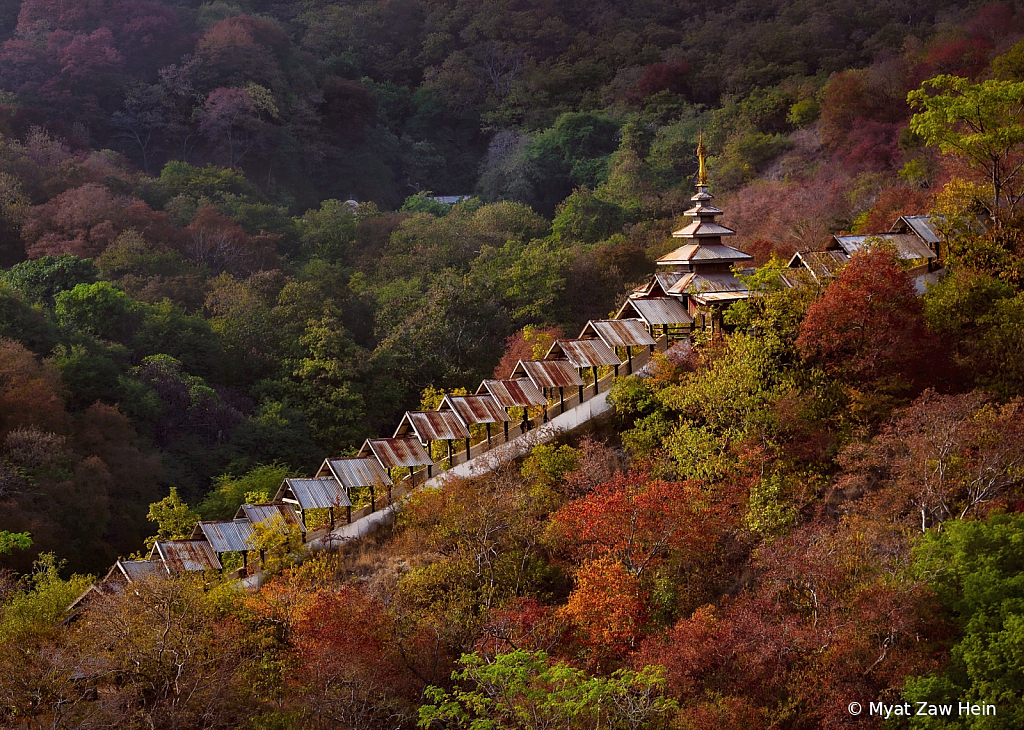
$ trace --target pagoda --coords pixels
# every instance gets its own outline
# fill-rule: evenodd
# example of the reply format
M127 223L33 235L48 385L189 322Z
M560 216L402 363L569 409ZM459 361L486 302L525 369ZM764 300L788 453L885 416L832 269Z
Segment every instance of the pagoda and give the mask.
M708 191L706 159L706 151L701 134L697 145L698 167L696 193L691 199L693 206L684 213L694 221L672 234L673 238L684 239L685 243L657 260L658 270L648 284L636 290L623 309L637 311L651 308L651 304L643 304L636 300L675 299L688 316L691 328L695 322L700 328L721 326L721 311L731 303L749 296L747 286L733 274L736 267L741 267L753 260L751 256L722 242L723 237L735 235L735 231L716 222L724 212L712 205L713 197ZM683 319L677 314L675 319Z

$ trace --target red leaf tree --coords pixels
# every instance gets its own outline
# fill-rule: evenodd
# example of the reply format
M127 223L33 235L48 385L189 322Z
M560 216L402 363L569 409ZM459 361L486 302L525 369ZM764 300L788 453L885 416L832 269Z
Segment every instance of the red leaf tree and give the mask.
M924 323L921 303L915 293L912 281L902 269L893 251L878 246L856 254L819 300L810 306L801 327L796 345L806 359L820 363L836 375L853 378L861 382L876 382L883 378L899 377L912 379L923 368L925 356L933 352L932 341Z

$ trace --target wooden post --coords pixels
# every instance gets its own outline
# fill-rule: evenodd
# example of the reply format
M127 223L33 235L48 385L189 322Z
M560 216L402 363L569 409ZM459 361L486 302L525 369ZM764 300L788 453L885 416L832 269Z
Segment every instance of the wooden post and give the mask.
M584 386L580 385L578 389L579 391L578 396L579 394L579 402L581 405L584 399Z
M452 442L449 438L448 440L446 440L448 452L449 468L454 467Z
M615 364L614 367L614 377L617 378L619 377L619 364Z
M371 500L371 513L376 511L375 502L375 494L374 490L373 485L369 485Z
M504 421L504 439L507 444L509 437L509 421ZM508 416L508 408L506 408L506 413Z
M352 518L352 509L351 505L350 505L346 507L346 520L348 524L351 524Z
M333 530L335 526L333 507L329 507L330 526L331 530Z
M411 466L409 467L410 475L411 487L415 488L415 473L414 468L415 467Z
M470 439L466 437L465 441L466 453L466 460L469 461L471 457L471 448Z
M243 555L243 571L247 571L247 569L248 551L242 551Z
M560 414L565 412L564 393L564 386L559 386L560 406Z
M631 346L627 347L628 369L628 373L630 376L633 372L632 355L631 350Z
M592 366L592 371L594 380L595 392L595 396L599 390L598 371L597 366Z
M524 406L523 409L523 418L522 425L521 429L524 434L529 430L528 408Z
M490 423L486 423L485 425L488 449L491 448L491 442Z

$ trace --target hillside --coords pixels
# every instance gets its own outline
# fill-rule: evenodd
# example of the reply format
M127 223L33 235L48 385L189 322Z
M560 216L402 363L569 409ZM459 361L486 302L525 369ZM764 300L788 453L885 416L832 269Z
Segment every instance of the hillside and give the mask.
M919 3L709 3L213 2L0 2L0 726L16 728L551 728L880 728L872 703L885 703L892 727L1020 728L1020 661L1024 371L1024 20L1017 6ZM235 514L272 499L285 482L405 426L443 464L444 438L422 439L409 419L547 352L594 322L653 298L677 319L635 323L673 346L640 376L609 377L614 415L481 476L412 492L388 527L297 564L301 536ZM127 579L66 609L117 560L145 559L154 544L190 538L200 520L245 524L257 548L219 552L225 571L174 570ZM902 702L982 708L954 719L902 718ZM351 489L336 479L355 512L381 506L363 485ZM526 412L538 426L577 385ZM311 508L301 515L312 530L343 513ZM239 591L235 570L267 578L260 590ZM904 216L920 216L932 239L907 231Z

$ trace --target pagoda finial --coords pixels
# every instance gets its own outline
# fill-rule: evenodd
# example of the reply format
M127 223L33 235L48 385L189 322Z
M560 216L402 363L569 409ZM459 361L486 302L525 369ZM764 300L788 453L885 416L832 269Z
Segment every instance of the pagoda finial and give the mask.
M698 185L703 186L707 186L706 151L703 141L703 133L700 129L699 134L698 143L696 152L698 157L699 166L698 171Z

